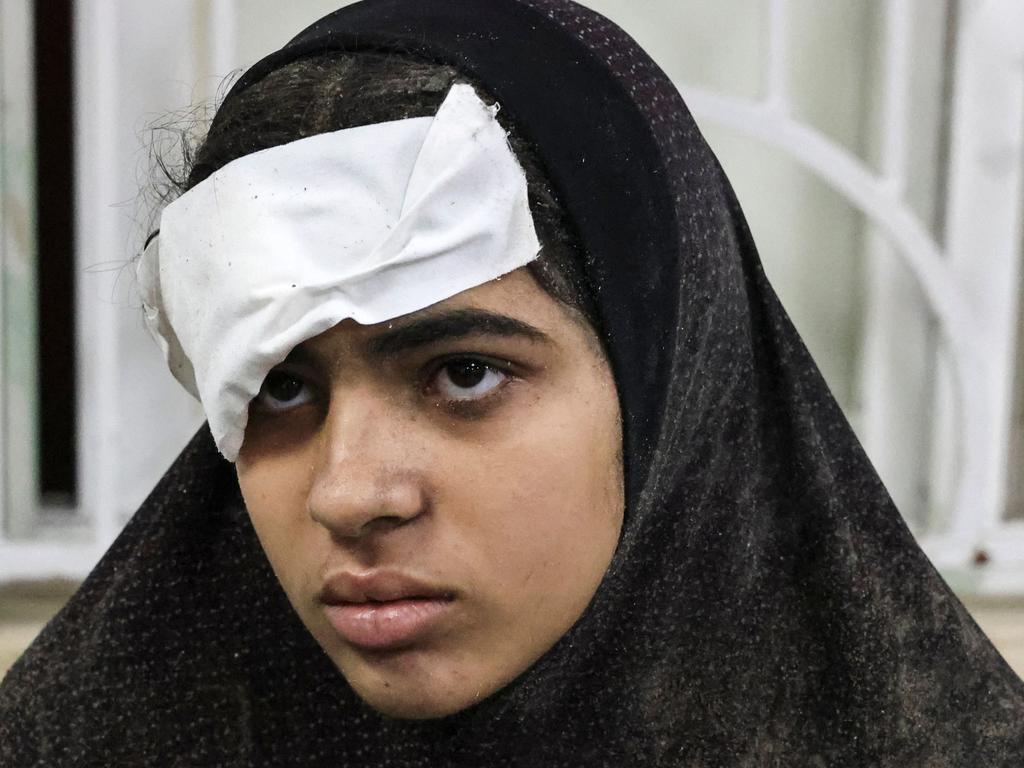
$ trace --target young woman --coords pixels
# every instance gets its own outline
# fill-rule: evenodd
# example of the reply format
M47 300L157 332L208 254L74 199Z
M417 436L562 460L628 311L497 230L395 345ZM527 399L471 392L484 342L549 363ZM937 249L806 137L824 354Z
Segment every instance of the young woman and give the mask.
M328 16L247 72L223 102L179 199L169 206L139 268L149 319L176 376L201 397L209 419L75 597L9 674L0 693L0 756L11 765L343 765L1016 766L1024 757L1024 689L917 548L768 284L731 188L669 81L636 44L605 18L565 0L367 0Z

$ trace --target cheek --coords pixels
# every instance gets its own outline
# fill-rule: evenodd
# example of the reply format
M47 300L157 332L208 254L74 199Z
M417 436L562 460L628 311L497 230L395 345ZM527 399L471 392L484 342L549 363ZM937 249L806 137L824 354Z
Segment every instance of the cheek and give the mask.
M558 393L546 392L518 410L502 439L470 453L459 462L461 479L457 485L466 496L452 507L472 511L473 519L464 527L487 568L481 568L508 606L524 606L535 613L546 605L557 611L581 611L589 601L609 563L618 539L622 520L621 435L615 389L591 384L564 388Z
M310 566L316 562L318 542L305 509L312 480L312 462L300 454L284 455L248 460L240 457L237 468L240 488L254 528L261 544L276 575L289 597L295 598L310 580Z
M585 380L575 387L567 387L558 398L549 394L537 399L527 416L520 420L520 432L516 447L520 469L510 468L504 476L518 484L526 494L550 502L528 510L560 525L581 528L616 520L620 511L621 441L617 400L614 389L601 386L598 381Z

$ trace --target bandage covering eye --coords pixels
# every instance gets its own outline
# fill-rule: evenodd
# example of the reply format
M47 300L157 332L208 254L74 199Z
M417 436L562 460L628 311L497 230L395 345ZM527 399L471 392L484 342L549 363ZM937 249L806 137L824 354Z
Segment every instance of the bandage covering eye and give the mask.
M453 85L436 115L362 126L318 135L248 155L229 163L170 204L162 213L159 235L150 242L137 267L147 326L159 343L174 377L202 402L217 448L232 462L242 445L250 401L256 396L267 373L296 346L349 318L363 324L380 323L424 308L525 265L541 250L529 210L525 175L495 117L498 107L485 105L468 84Z

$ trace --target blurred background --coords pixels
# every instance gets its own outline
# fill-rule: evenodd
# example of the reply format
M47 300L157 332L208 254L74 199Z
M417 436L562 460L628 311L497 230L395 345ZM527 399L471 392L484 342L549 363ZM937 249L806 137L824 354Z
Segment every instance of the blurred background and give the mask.
M1024 3L1013 0L586 0L629 31L675 80L737 190L770 277L908 523L933 561L1017 670L1024 670L1024 335L1021 331L1024 174ZM0 676L90 569L202 421L201 409L172 380L144 328L131 266L157 214L156 155L175 163L180 129L199 136L227 79L339 4L338 0L179 0L141 3L130 0L0 0L0 548Z

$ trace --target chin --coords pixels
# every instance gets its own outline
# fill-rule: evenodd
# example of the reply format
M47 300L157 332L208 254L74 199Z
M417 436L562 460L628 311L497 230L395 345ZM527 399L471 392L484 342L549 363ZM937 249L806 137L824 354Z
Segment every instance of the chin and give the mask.
M353 690L372 708L383 715L391 718L407 720L426 720L440 718L455 714L473 705L479 699L449 691L432 691L418 686L378 681L378 684L369 688L353 685Z
M472 664L456 663L440 654L409 649L395 652L347 652L331 657L353 690L367 705L387 717L410 720L425 720L445 717L469 708L501 686L501 680L489 680L487 675L473 676L470 671Z

